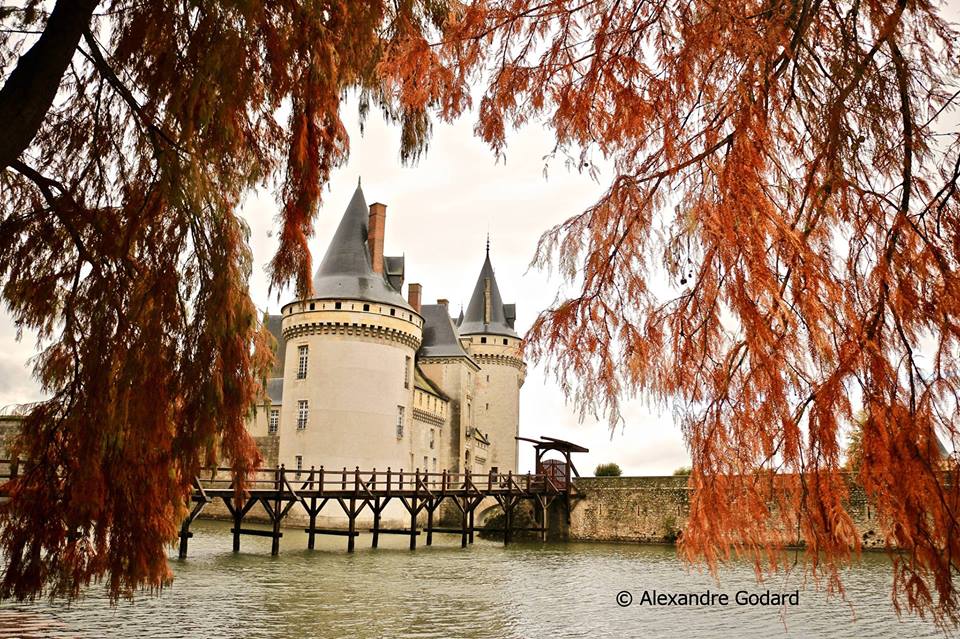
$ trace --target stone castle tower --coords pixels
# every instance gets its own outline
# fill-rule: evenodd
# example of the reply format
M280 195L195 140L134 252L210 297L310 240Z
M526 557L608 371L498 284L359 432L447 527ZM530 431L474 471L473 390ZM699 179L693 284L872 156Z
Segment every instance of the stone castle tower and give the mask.
M280 315L268 317L268 325L277 340L277 359L264 400L248 426L266 455L266 464L284 464L288 470L304 473L312 466L334 471L346 468L464 472L517 471L517 440L519 421L519 392L526 374L518 335L514 329L515 305L503 303L488 249L465 314L454 321L446 299L424 306L420 284L408 284L408 299L400 295L404 281L404 258L383 256L386 207L378 202L368 206L358 185L315 275L312 297L284 304Z
M490 259L488 241L486 257L465 313L459 323L459 333L469 353L481 368L475 385L476 427L498 443L493 449L489 465L505 472L509 469L517 473L519 420L519 393L525 377L525 365L522 358L521 341L514 329L516 310L514 304L503 304Z
M354 467L358 462L358 450L369 467L403 466L407 452L395 429L398 420L409 409L415 355L422 339L423 319L398 292L403 282L404 258L382 256L386 206L377 203L368 208L358 187L314 277L312 298L286 304L282 309L282 339L285 343L283 397L279 428L279 461L291 469L308 462L329 468Z

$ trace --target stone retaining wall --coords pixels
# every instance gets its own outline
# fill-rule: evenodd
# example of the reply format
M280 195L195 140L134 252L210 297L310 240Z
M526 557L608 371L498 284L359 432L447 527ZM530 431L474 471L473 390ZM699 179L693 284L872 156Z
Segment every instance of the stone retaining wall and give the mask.
M690 490L685 476L645 476L641 477L586 477L576 479L574 483L579 497L574 499L569 527L562 536L570 540L648 543L673 543L685 527L689 511ZM850 512L860 533L864 548L882 548L884 543L874 512L869 506L861 489L853 486L850 495Z

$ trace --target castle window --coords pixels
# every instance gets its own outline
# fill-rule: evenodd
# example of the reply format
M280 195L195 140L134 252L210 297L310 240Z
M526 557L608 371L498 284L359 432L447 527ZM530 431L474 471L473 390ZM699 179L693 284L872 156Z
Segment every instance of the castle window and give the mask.
M340 310L342 307L342 303L340 302L335 302L335 308L336 310Z
M438 459L434 458L432 460L432 468L433 472L437 472L437 460Z
M307 427L308 417L308 400L298 400L297 430L303 430Z
M308 345L300 345L298 348L298 366L297 379L305 379L307 375L308 357Z
M271 408L270 410L268 424L268 434L275 434L278 432L279 420L279 409Z
M391 308L390 310L390 314L391 316L395 316L396 314L396 309Z
M435 431L436 430L432 429L430 431L430 435L429 448L432 449L435 447Z
M503 345L508 345L508 341L505 337L503 340Z
M485 337L481 337L480 340L482 344L488 343L487 342L487 338Z
M486 382L490 383L490 376L488 375L486 375Z
M315 303L311 302L309 306L311 311L314 310L315 310Z
M485 410L489 411L490 407L490 404L488 403L486 403L485 408Z
M409 388L410 384L411 362L412 360L410 356L406 356L405 359L404 382L404 388Z
M424 456L423 461L423 467L425 472L429 471L428 458L427 456Z
M300 480L302 472L302 456L298 455L295 457L296 461L296 469L295 478Z
M368 304L364 304L363 306L363 310L365 311L369 311L370 309L370 305Z
M398 410L397 414L396 433L398 439L401 439L403 437L404 425L404 407L401 405L396 406Z

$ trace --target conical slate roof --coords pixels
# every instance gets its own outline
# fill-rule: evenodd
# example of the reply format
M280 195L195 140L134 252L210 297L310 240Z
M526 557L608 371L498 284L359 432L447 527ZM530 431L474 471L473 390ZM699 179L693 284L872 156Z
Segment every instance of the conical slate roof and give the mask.
M314 299L344 298L391 304L413 311L400 292L391 286L384 275L373 271L369 249L367 243L369 210L359 183L313 279Z
M507 318L491 262L488 247L485 260L467 308L459 327L459 335L486 334L492 334L513 337L518 337ZM490 310L489 321L485 323L485 299L484 294L487 278L490 282Z

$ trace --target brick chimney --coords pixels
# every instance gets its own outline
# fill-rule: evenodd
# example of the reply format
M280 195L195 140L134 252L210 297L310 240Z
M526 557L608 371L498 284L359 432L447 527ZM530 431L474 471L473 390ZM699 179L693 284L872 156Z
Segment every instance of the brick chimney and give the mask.
M444 307L448 307L449 303L448 299L441 298L437 300L437 304Z
M408 286L408 301L410 305L418 314L421 310L422 286L418 283L410 283Z
M373 271L380 274L384 273L384 261L383 257L386 205L379 203L374 203L369 206L368 235L367 240L370 253Z

